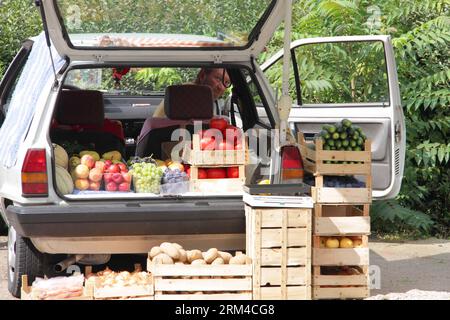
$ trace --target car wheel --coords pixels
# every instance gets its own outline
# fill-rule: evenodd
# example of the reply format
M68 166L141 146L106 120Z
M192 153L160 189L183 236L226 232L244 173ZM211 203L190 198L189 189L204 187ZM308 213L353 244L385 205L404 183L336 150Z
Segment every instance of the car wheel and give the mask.
M29 283L32 283L36 277L43 277L44 271L44 254L40 252L36 249L28 238L25 238L16 233L13 227L10 227L8 233L8 290L13 296L18 298L20 297L22 281L21 280L22 275L28 275L28 279Z

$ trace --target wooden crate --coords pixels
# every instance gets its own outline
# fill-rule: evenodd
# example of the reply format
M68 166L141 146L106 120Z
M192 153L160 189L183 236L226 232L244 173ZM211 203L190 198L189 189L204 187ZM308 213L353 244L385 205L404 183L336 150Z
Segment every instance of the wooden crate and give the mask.
M315 175L315 176L322 175L371 175L371 143L370 139L366 139L364 147L364 151L349 151L327 150L323 150L323 143L321 139L316 139L315 142L307 142L304 138L303 134L299 132L298 137L299 146L302 156L305 170ZM332 163L325 163L328 161L333 161L335 162L342 161L353 162L351 163L342 164Z
M242 192L243 185L245 184L245 166L241 165L237 166L233 165L207 166L202 166L202 168L227 167L239 167L239 178L211 179L198 179L198 171L199 167L194 165L193 167L192 165L190 170L191 192L210 193L237 192Z
M152 264L148 259L147 268L152 274L154 279L155 300L252 300L252 265L187 265L176 264L172 265Z
M247 255L253 259L253 299L258 300L281 299L311 299L311 209L291 208L287 209L263 208L252 208L246 204L246 237Z
M339 273L333 274L323 272L322 267L316 268L315 266L315 273L313 277L313 299L362 299L370 296L369 281L368 266L363 266L361 274L353 274L343 275Z
M193 134L192 150L190 145L186 144L183 150L182 157L184 161L192 165L200 166L213 165L245 165L248 161L248 154L245 135L243 133L241 144L243 149L237 150L200 150L200 138L198 134Z
M298 134L299 147L301 152L305 170L311 173L315 176L315 186L311 188L311 194L315 203L363 204L372 202L371 152L371 141L367 139L364 146L365 151L349 151L323 150L323 143L321 139L316 139L315 143L311 142L306 142L302 133ZM356 175L365 177L365 188L337 188L324 186L324 176L331 176ZM328 161L339 161L360 162L358 163L337 164L335 163L325 163Z
M22 275L21 300L39 300L35 298L32 295L31 290L32 292L32 287L29 286L28 280L28 276L26 275ZM59 300L92 300L92 296L84 294L83 295L75 297L66 298L58 299Z
M154 290L153 283L146 285L135 285L116 287L102 287L101 285L100 278L96 276L91 276L86 282L85 288L86 295L90 296L95 300L153 300ZM92 272L92 267L87 265L85 273L88 275ZM136 270L141 270L140 264L135 265Z
M369 215L370 205L368 204L363 205L361 209L353 205L331 205L315 204L313 230L314 235L319 236L344 235L370 235L370 219Z

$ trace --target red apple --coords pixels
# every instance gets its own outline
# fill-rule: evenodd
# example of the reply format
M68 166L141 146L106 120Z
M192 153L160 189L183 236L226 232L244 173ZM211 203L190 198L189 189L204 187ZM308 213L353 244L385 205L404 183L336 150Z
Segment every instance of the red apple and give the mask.
M117 191L117 187L116 183L115 183L112 181L106 184L106 191Z
M120 172L124 172L128 171L128 170L127 166L123 163L119 163L116 165L120 168Z
M110 165L108 169L107 168L108 172L113 173L119 173L120 171L120 167L118 165L114 164Z
M90 155L86 154L81 157L81 164L85 165L90 169L92 169L95 165L95 161L93 157Z
M103 177L104 177L105 184L107 184L112 181L112 173L104 173Z
M112 176L112 181L117 184L123 183L124 179L121 173L113 173Z
M106 166L107 167L111 166L113 164L111 160L105 160L104 162Z
M132 177L132 175L128 172L121 172L123 179L124 182L131 183Z
M118 190L124 192L128 192L130 189L130 184L126 182L121 183L118 187Z

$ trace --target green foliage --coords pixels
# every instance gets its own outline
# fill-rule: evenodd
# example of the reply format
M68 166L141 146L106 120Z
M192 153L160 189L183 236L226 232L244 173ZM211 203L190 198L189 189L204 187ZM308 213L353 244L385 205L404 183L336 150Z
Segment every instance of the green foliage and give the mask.
M0 78L1 78L7 67L21 46L22 42L28 38L37 35L41 32L42 28L39 12L31 0L1 0L0 4Z
M431 217L421 212L406 208L402 206L395 200L389 200L385 201L374 201L371 207L371 213L370 211L372 228L378 232L386 233L399 232L407 232L419 230L423 233L429 234L434 223Z

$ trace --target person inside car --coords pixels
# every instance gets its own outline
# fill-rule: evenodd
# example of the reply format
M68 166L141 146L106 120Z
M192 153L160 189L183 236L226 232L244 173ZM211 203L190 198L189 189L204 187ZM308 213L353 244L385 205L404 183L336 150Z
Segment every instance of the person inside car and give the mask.
M224 94L225 90L231 86L231 82L229 77L225 69L221 68L201 68L193 84L202 85L206 85L210 87L213 93L214 101L217 101ZM153 118L165 118L167 117L164 110L164 99L158 106L153 114ZM216 114L219 114L218 110L216 110ZM216 102L217 109L218 107Z

